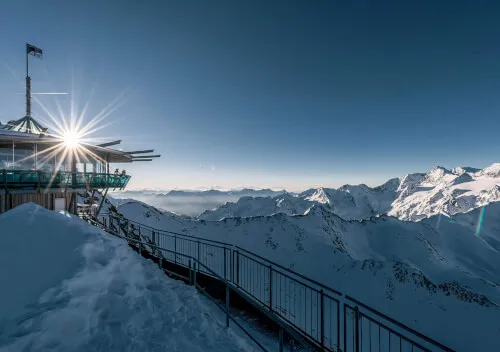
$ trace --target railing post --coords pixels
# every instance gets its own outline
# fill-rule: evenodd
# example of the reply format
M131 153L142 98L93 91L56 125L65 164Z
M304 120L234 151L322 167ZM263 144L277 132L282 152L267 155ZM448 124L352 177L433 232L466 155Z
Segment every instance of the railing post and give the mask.
M197 244L197 258L198 262L201 262L200 255L200 242L198 239Z
M197 280L197 270L199 270L199 264L195 261L193 261L193 279L194 277L193 282L193 283L196 288Z
M191 259L189 259L188 262L189 278L189 285L192 285L192 278L191 263Z
M226 254L226 247L224 247L224 271L223 269L224 276L224 280L227 281L227 271Z
M176 265L177 253L177 237L174 233L174 262Z
M143 247L142 238L141 233L140 226L136 226L138 227L138 231L139 235L138 234L139 240L139 250L142 257Z
M152 248L152 252L153 256L156 255L156 250L157 252L156 244L155 233L152 229L152 242L154 247Z
M240 251L236 250L236 286L239 287L239 252Z
M324 350L325 331L324 326L325 319L324 314L324 292L322 288L320 291L320 314L321 332L321 336L320 334L321 340L321 346Z
M229 327L230 313L230 292L229 287L226 282L226 327Z
M358 352L360 347L359 344L359 308L357 305L354 309L355 328L355 351Z
M272 293L273 280L272 279L272 267L273 266L269 265L269 306L271 313L273 310Z

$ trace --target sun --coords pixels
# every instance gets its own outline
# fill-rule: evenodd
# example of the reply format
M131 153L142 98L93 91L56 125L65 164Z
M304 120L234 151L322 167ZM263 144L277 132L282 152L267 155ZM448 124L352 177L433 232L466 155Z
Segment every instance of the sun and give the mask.
M80 143L80 137L78 133L74 131L65 131L63 135L63 142L66 147L71 148L76 148Z

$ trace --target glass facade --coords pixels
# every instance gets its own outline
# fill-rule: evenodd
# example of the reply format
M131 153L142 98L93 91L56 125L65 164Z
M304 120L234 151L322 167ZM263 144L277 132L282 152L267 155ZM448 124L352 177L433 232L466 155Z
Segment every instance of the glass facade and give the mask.
M30 146L23 145L23 147L10 146L8 147L4 146L0 147L0 169L17 170L34 170L53 171L55 167L55 156L48 157L47 153L36 153L36 147L34 144Z
M4 145L0 146L0 189L4 188L28 190L33 189L62 188L82 189L83 188L117 188L121 189L125 187L131 176L112 174L107 174L107 167L106 163L100 162L76 163L75 168L76 172L72 172L70 157L62 162L59 158L64 154L56 155L51 155L43 151L38 152L37 145L25 143L17 146Z

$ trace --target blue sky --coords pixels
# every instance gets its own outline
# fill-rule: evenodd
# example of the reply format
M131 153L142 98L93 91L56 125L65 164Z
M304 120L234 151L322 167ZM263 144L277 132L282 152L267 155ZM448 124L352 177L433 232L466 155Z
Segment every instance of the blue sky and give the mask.
M30 65L33 91L70 91L73 95L57 97L67 117L70 112L70 98L78 103L77 112L90 100L86 116L87 121L122 93L122 106L105 120L108 125L94 134L96 138L123 138L123 149L153 148L163 156L152 163L121 165L134 177L129 186L136 188L284 187L291 190L301 190L315 186L335 187L347 183L380 184L390 177L427 170L437 165L452 167L463 165L482 167L497 161L500 150L500 36L499 5L494 2L462 1L358 1L354 2L316 1L29 1L18 0L0 2L0 122L24 115L24 96L15 94L24 91L24 44L28 42L44 50L44 60L32 59ZM52 111L56 111L55 97L40 98ZM43 109L35 105L33 114L44 117Z

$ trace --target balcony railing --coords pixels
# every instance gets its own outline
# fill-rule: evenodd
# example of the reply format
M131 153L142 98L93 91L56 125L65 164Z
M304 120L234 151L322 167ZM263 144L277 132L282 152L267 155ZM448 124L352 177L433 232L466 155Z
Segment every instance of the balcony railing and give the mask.
M76 189L103 188L124 189L132 176L126 175L100 173L68 172L57 171L59 172L44 171L16 170L5 170L0 170L0 189L17 190L26 190L63 189Z

